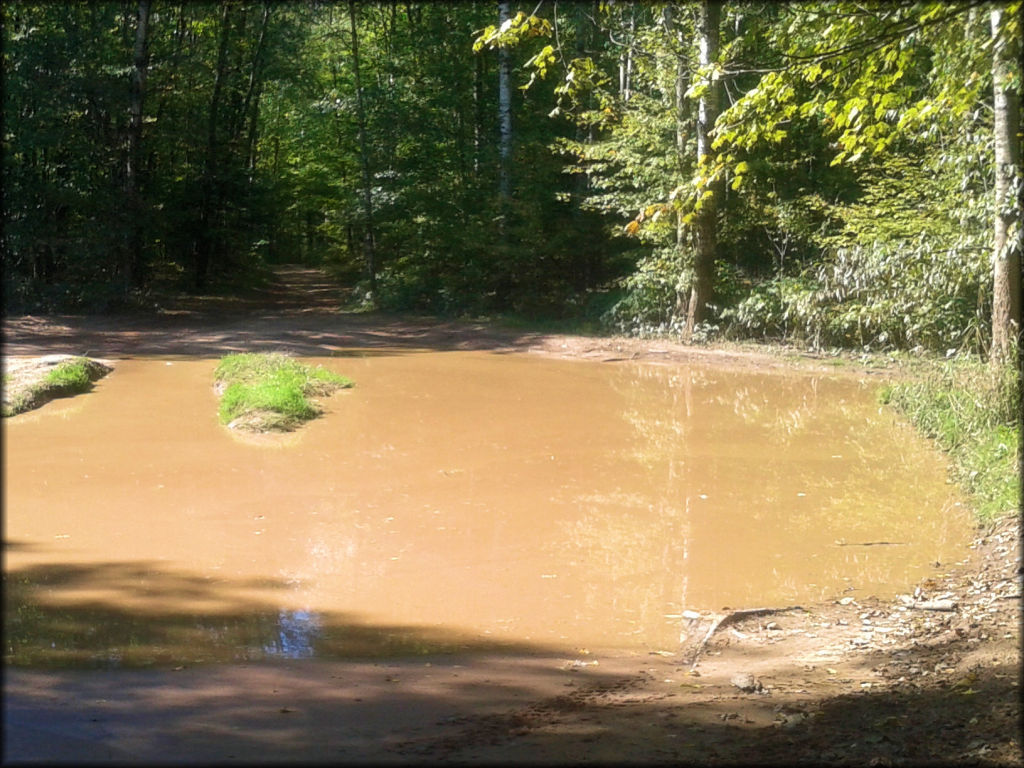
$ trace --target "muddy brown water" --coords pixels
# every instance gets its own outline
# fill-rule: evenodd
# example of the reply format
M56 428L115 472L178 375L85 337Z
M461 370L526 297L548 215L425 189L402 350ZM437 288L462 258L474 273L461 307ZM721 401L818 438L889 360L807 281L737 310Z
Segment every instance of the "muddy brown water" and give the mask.
M325 400L326 414L292 434L252 440L219 426L211 378L216 360L142 359L121 361L92 393L5 420L5 660L14 665L110 666L306 657L339 658L508 647L672 650L678 647L684 611L791 605L846 596L894 596L943 564L966 556L971 517L947 481L944 461L930 446L876 404L874 386L846 377L752 372L696 366L566 361L519 353L379 351L307 360L352 377L357 386Z

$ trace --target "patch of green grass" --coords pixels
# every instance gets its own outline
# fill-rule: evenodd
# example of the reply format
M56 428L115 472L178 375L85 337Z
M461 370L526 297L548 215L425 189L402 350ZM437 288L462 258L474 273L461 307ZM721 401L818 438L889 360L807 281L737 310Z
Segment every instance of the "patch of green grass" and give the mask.
M43 379L42 385L60 394L75 394L87 391L91 387L92 379L90 374L91 366L91 361L83 357L67 359L55 366Z
M2 412L3 417L10 417L38 407L56 398L76 395L91 390L93 382L107 374L111 368L85 357L74 357L61 361L38 380L31 380L27 383L17 384L14 376L8 373L4 374L5 397ZM9 387L17 387L13 392L5 391Z
M953 478L970 494L981 523L988 524L1006 515L1019 512L1021 501L1021 386L1017 370L1010 364L998 369L975 360L959 359L937 364L904 381L886 386L879 393L881 402L890 405L905 416L919 431L934 439L951 458Z
M239 420L241 426L259 431L272 430L288 430L319 415L320 410L309 398L327 395L339 389L353 386L353 382L345 377L322 368L305 365L283 354L233 354L222 359L213 375L222 391L219 412L220 421L226 425Z

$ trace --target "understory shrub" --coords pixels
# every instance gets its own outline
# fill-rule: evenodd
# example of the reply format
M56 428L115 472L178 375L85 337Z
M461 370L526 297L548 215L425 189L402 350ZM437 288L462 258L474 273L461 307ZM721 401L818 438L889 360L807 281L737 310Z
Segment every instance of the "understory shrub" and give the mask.
M921 348L938 351L951 349L980 352L987 343L986 319L990 279L987 255L978 247L956 246L940 251L922 238L914 242L882 243L838 249L833 258L796 276L779 276L756 286L746 297L722 313L734 333L764 338L794 337L815 347Z
M688 289L692 273L684 269L676 249L668 246L654 249L650 255L640 259L634 272L621 281L622 295L603 315L602 320L605 325L615 331L628 334L647 335L658 333L672 334L681 332L686 320L685 313L679 311L677 296Z

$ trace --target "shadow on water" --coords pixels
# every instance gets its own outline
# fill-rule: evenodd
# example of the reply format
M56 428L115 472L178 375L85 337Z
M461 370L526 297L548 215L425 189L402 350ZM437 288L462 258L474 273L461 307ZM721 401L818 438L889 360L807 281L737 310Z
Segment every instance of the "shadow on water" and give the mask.
M287 583L262 580L214 581L194 575L162 571L152 562L110 562L86 565L46 564L7 571L4 576L4 729L4 765L26 761L87 763L115 760L177 763L181 760L328 760L379 756L424 725L537 695L536 684L543 679L546 690L563 683L564 675L552 662L553 651L538 644L493 642L444 628L360 624L354 616L278 609L271 600L241 597L246 590L286 590ZM439 672L429 686L416 691L399 685L399 677L382 673L400 664ZM460 676L467 666L488 665L492 656L500 659L495 680ZM509 656L515 656L518 670L533 669L528 682L507 669ZM210 605L203 610L176 609L175 604Z
M990 749L1004 757L1020 734L1005 731L1006 711L1016 707L1019 672L1004 665L978 669L969 691L945 684L838 695L821 700L791 727L746 723L735 716L737 694L688 702L685 694L616 698L613 692L627 688L631 677L596 669L576 678L548 663L529 665L545 653L541 646L493 647L451 633L399 627L345 625L345 618L275 611L265 602L234 600L234 608L200 613L127 610L107 600L56 609L42 599L49 589L110 585L154 598L184 590L188 597L220 599L228 588L191 577L161 573L147 565L110 563L90 567L57 566L12 572L5 582L8 679L5 683L5 761L36 758L92 762L119 759L175 762L179 760L316 761L387 759L408 762L451 760L530 764L541 758L564 762L894 765L961 761ZM222 648L237 661L300 658L324 642L338 643L339 655L353 657L347 666L292 662L285 668L255 664L228 666L211 665L174 676L167 665L195 658L195 648ZM503 676L457 674L499 652L518 655L517 667ZM147 667L115 677L52 669L69 665ZM885 654L863 655L864 670L885 662ZM446 647L461 652L454 667L440 652ZM387 663L419 657L417 669ZM773 697L755 695L770 714ZM361 652L376 664L357 663Z
M278 607L263 594L292 587L288 582L269 579L228 580L164 571L155 563L135 561L80 564L44 564L4 572L4 659L7 666L59 668L129 668L187 664L309 658L329 659L378 658L444 653L501 652L526 653L536 649L528 644L500 643L439 627L367 625L354 616Z
M4 546L5 551L15 551L22 552L39 551L44 549L41 545L29 542L19 541L5 541L3 546Z

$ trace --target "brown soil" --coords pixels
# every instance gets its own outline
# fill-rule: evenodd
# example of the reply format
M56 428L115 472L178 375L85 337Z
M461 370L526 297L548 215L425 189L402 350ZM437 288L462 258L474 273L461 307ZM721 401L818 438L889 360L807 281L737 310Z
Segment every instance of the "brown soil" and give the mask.
M360 762L644 762L917 764L926 762L1021 765L1020 658L1021 600L1020 520L1011 518L980 534L967 561L934 564L934 575L896 602L860 596L788 610L727 618L708 639L714 616L695 616L686 641L673 655L579 654L571 660L543 653L362 662L319 662L166 670L89 672L8 670L4 680L5 760L248 760L289 759ZM99 357L218 356L235 351L284 351L307 356L352 355L374 347L516 351L597 360L625 359L835 371L825 360L737 348L697 348L661 341L523 333L481 324L337 312L342 296L315 269L281 268L275 288L243 301L192 297L153 313L102 317L17 317L4 319L5 366L55 352Z

